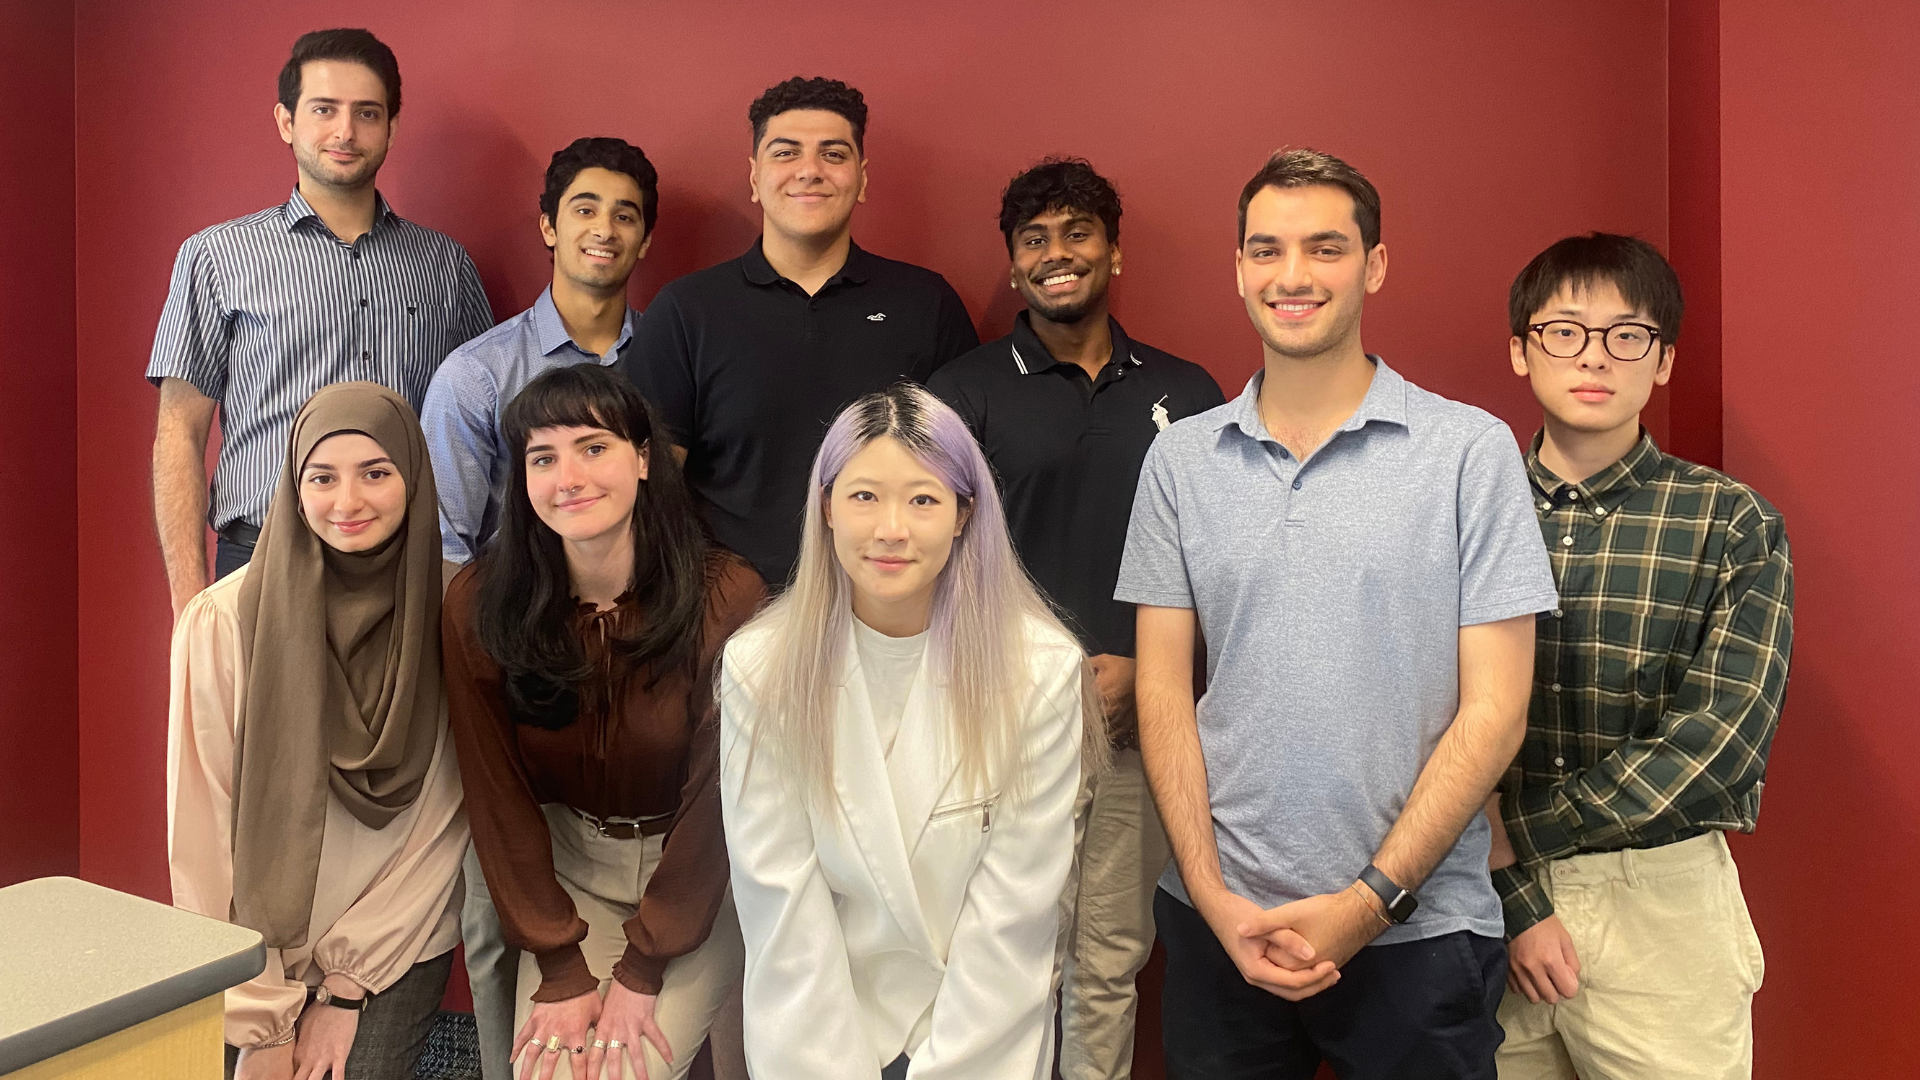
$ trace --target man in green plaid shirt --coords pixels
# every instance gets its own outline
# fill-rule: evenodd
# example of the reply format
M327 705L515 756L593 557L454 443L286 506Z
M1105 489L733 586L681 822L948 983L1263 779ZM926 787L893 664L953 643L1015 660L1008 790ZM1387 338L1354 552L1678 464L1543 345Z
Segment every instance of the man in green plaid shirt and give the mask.
M1638 423L1651 391L1671 377L1683 306L1678 277L1655 248L1636 238L1598 233L1560 241L1535 258L1515 281L1510 298L1512 366L1531 383L1545 416L1526 459L1537 512L1563 601L1540 620L1527 740L1487 810L1496 832L1491 862L1510 938L1509 990L1498 1017L1508 1036L1498 1058L1501 1078L1750 1077L1752 997L1762 980L1762 956L1723 833L1753 831L1788 673L1792 626L1792 572L1783 518L1752 489L1714 470L1663 454Z

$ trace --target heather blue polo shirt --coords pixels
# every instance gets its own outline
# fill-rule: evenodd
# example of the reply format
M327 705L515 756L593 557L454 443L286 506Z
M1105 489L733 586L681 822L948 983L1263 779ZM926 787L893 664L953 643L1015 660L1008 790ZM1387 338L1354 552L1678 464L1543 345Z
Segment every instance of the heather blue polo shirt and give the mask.
M1209 683L1196 711L1220 859L1227 887L1265 907L1345 888L1357 878L1399 816L1419 774L1458 709L1458 627L1551 610L1558 600L1517 443L1503 422L1479 409L1421 390L1376 357L1373 383L1355 414L1303 464L1268 434L1258 410L1261 372L1235 401L1176 423L1156 438L1141 475L1115 598L1139 604L1195 609L1208 649ZM1384 931L1377 943L1388 944L1466 930L1492 938L1503 935L1502 909L1487 872L1489 827L1479 814L1418 893L1421 905L1410 923ZM1185 900L1176 867L1169 867L1160 884Z

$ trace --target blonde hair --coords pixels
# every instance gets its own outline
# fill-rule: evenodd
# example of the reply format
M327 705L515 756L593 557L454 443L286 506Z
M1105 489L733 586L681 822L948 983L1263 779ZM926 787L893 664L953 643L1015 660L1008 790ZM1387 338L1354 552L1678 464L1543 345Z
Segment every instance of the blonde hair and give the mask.
M929 635L927 669L946 681L945 705L962 781L978 792L1000 782L1005 797L1018 798L1024 763L1019 707L1033 685L1028 624L1034 622L1075 640L1026 574L1013 550L990 468L963 420L938 398L916 385L902 383L854 402L834 420L813 463L798 561L789 587L742 631L769 634L764 663L744 676L757 702L750 757L770 741L808 803L822 809L833 803L835 696L851 631L853 585L834 552L825 510L827 493L849 458L880 437L895 439L958 495L967 518L937 581ZM1081 657L1082 775L1103 772L1109 756L1105 719L1089 665Z

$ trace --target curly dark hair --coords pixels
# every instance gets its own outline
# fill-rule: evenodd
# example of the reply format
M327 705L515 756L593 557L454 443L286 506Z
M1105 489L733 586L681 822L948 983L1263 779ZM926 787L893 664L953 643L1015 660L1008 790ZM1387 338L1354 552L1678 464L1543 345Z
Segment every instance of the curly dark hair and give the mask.
M630 176L638 185L642 198L643 236L651 234L658 215L658 172L642 150L621 139L609 137L582 137L553 155L545 175L545 186L539 201L540 210L550 223L557 223L560 200L579 173L588 168L601 168Z
M1103 223L1109 244L1119 241L1122 209L1119 195L1110 182L1098 174L1085 159L1074 157L1048 157L1012 179L1002 193L999 223L1010 255L1014 246L1013 232L1035 218L1050 211L1077 211L1093 215Z
M809 78L794 76L768 89L748 109L753 138L752 151L757 153L770 119L785 112L807 109L833 112L845 118L851 125L855 152L863 155L868 110L861 92L842 81L819 77Z
M388 120L397 117L401 107L401 79L396 57L389 47L366 29L339 28L308 32L297 39L278 79L278 102L290 112L297 106L302 87L304 65L310 62L328 60L358 63L372 71L380 78L387 93Z

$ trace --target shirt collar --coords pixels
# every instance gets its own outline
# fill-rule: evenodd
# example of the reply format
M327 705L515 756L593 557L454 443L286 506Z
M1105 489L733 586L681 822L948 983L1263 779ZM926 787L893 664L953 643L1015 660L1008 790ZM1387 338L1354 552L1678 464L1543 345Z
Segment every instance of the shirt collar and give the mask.
M562 347L570 345L581 353L603 359L596 354L591 354L572 340L552 298L552 286L548 285L531 307L531 318L537 345L543 356L549 356ZM609 355L617 357L624 349L632 335L634 324L634 313L629 305L623 320L622 329Z
M1406 381L1379 356L1368 353L1368 358L1376 367L1367 393L1354 413L1336 432L1357 431L1374 420L1409 428L1406 403L1408 392ZM1210 422L1215 432L1234 425L1244 434L1257 440L1273 442L1260 414L1259 396L1265 373L1264 367L1253 375L1240 396Z
M1060 363L1050 352L1031 328L1031 310L1023 310L1016 316L1010 343L1010 353L1017 370L1022 374L1032 374L1046 370ZM1109 315L1108 324L1112 341L1111 363L1133 367L1141 366L1142 362L1118 321Z
M1539 452L1543 442L1544 429L1535 433L1524 460L1530 479L1541 495L1558 500L1571 490L1590 506L1604 506L1618 502L1657 476L1665 460L1653 437L1642 427L1638 441L1630 451L1616 462L1578 484L1569 484L1551 471L1540 460Z
M310 219L320 222L319 215L304 198L296 185L283 208L286 226L290 232L304 221ZM376 207L373 224L377 227L390 218L396 216L383 196L376 191Z
M762 237L757 239L741 261L746 278L750 283L765 286L774 284L784 279L771 265L764 254ZM848 256L844 266L822 286L822 291L839 281L861 284L867 281L871 268L871 256L850 240Z

